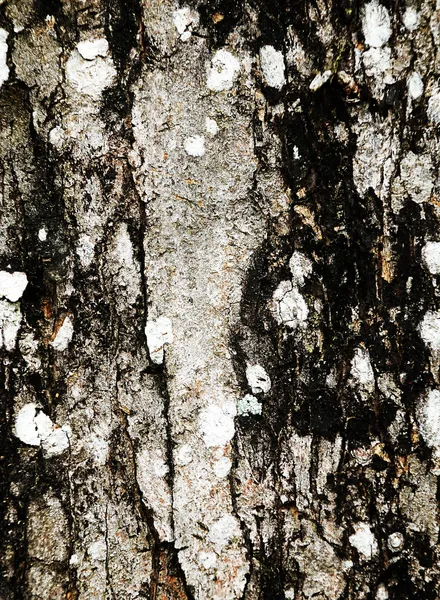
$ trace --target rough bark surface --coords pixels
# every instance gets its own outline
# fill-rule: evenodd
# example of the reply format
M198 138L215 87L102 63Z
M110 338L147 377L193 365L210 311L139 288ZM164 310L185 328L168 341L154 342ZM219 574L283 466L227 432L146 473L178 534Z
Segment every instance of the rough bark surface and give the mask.
M435 599L440 596L438 481L440 471L440 192L438 183L440 108L440 8L434 0L186 0L4 0L0 2L0 346L1 366L0 441L1 599L302 600Z

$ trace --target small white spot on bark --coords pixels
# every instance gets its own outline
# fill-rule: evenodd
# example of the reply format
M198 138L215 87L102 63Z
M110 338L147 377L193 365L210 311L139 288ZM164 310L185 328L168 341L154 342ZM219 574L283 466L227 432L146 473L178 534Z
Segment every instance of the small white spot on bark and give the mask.
M232 55L229 51L222 49L215 53L211 61L211 65L208 70L207 86L210 90L219 92L220 91L231 89L234 81L240 70L240 64L236 57Z
M431 390L426 397L422 398L419 403L417 409L417 418L420 431L426 444L435 450L436 455L440 456L440 390Z
M440 242L428 241L425 245L422 250L422 258L424 262L431 274L436 275L440 274Z
M260 401L254 396L250 394L246 394L243 398L239 399L237 403L238 415L246 416L252 414L262 414L262 405Z
M384 584L380 584L378 587L376 595L376 600L388 600L389 596L388 592Z
M190 39L193 27L197 25L199 21L199 16L197 12L193 11L188 7L184 7L180 9L173 12L173 21L182 41L186 41Z
M98 100L104 90L112 84L116 75L116 70L111 59L107 57L98 56L92 60L84 60L78 51L73 51L66 65L66 72L67 78L72 87L76 89L79 93L93 98Z
M65 134L64 130L60 127L56 125L49 133L49 142L55 147L59 149L61 149L64 143L65 139Z
M360 347L355 350L351 365L351 376L361 385L369 389L374 388L375 380L373 369L371 364L368 350L364 348Z
M413 100L417 100L419 98L423 95L424 88L422 79L420 75L416 70L408 77L407 83L408 93Z
M440 350L440 312L428 311L425 315L419 327L420 334L422 338L426 345L428 345L431 350L432 351L436 352Z
M38 232L38 239L43 242L47 240L47 232L45 228L43 227L44 228L40 228Z
M387 9L376 0L373 0L366 4L363 11L362 23L362 27L366 44L373 47L379 48L386 44L391 36L392 32L390 16Z
M303 328L306 326L309 312L305 299L299 291L298 287L290 281L282 281L274 292L272 310L276 319L279 324L283 324L291 329L295 329L299 326Z
M194 135L196 136L191 136L186 139L184 143L184 148L187 154L191 156L198 157L202 157L205 153L205 140L204 136L198 135Z
M234 417L236 416L236 408L235 403L229 402L225 402L222 406L212 405L201 411L199 417L199 428L202 434L206 446L211 447L224 446L232 439L235 433Z
M77 554L72 554L70 558L69 563L72 566L77 566L79 563L79 558Z
M98 540L90 545L88 548L88 552L90 556L94 561L101 562L105 561L107 553L107 548L105 540Z
M295 251L292 256L289 262L289 266L292 274L292 279L295 284L299 286L303 286L306 278L311 275L313 270L313 266L311 260L301 252Z
M225 515L218 519L210 528L208 536L209 541L215 545L217 551L220 551L231 542L234 537L241 537L241 530L236 518L231 515Z
M168 472L169 472L169 468L164 459L162 458L157 458L154 464L154 473L159 477L165 477Z
M77 49L81 56L86 60L94 60L98 56L104 57L107 55L109 47L108 41L104 38L100 38L93 40L89 40L78 43Z
M326 70L325 72L317 74L314 78L310 84L309 89L313 92L315 92L323 86L330 78L332 74L331 70Z
M62 351L66 350L70 342L71 342L74 330L73 324L69 316L66 316L60 328L57 333L55 339L51 343L53 348L58 351Z
M369 559L378 552L378 546L375 537L367 523L359 523L354 526L355 531L356 532L349 537L350 544L357 549L357 550L364 558Z
M251 388L253 394L267 393L271 388L271 381L269 376L263 367L257 364L252 365L248 363L246 370L246 376L248 383Z
M6 300L0 300L0 347L4 346L7 351L12 351L15 349L16 339L21 325L22 317L19 303L12 303Z
M4 28L0 28L0 89L3 84L9 77L9 68L7 65L7 60L8 46L6 41L9 34Z
M0 271L0 297L4 297L11 302L15 302L20 299L28 283L28 280L26 274L22 272L15 272L11 273L7 271Z
M28 403L22 407L18 413L15 424L15 435L25 444L36 446L41 446L48 456L60 454L68 448L69 444L68 434L69 428L56 426L47 415L33 403Z
M407 7L403 16L403 21L404 25L408 31L414 31L419 25L420 21L420 17L418 11L413 7Z
M223 456L216 460L213 466L213 470L216 476L220 479L226 477L229 473L232 466L231 460L227 457Z
M164 349L165 345L173 343L172 321L167 317L162 316L157 319L147 321L145 329L146 338L151 360L156 364L162 364L164 359Z
M404 541L404 537L402 533L398 532L395 532L389 536L388 539L388 545L389 549L393 552L397 552L398 551L403 547Z
M259 53L260 55L260 62L264 80L268 86L281 90L286 82L284 57L282 52L276 50L272 45L266 45L261 48Z
M16 419L15 428L15 435L24 443L30 445L39 446L41 441L37 429L35 421L36 411L36 404L30 403L24 406L19 412Z
M183 444L177 453L176 459L176 463L179 465L184 466L192 462L193 458L193 452L191 446L188 444Z
M206 117L205 122L205 128L208 133L214 136L218 133L218 126L217 122L213 119L209 117Z

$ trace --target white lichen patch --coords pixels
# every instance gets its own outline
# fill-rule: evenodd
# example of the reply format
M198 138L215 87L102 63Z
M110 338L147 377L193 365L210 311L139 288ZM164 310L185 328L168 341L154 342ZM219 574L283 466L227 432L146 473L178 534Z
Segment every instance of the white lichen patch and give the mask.
M395 532L390 535L389 536L387 542L388 548L393 552L397 552L401 550L404 544L404 537L402 533L398 532Z
M440 390L431 390L426 397L423 397L420 401L417 408L417 419L420 431L426 444L435 451L435 454L440 457Z
M8 79L9 75L9 68L7 64L7 60L8 46L6 41L8 36L8 32L4 29L0 27L0 89L3 84Z
M173 22L182 41L187 41L191 36L194 27L198 25L199 21L199 17L198 13L185 6L182 8L173 12Z
M330 78L332 74L331 70L326 70L325 72L317 74L312 81L309 86L309 89L313 92L315 92L323 86Z
M390 74L392 66L391 55L391 51L390 47L378 48L373 47L362 54L362 61L364 66L365 74L376 82L375 88L375 94L378 95L383 91L385 83L392 83L395 81Z
M222 456L214 462L213 469L215 474L219 479L227 477L232 467L232 463L230 459L226 456Z
M205 122L205 128L207 132L211 135L215 136L218 132L219 128L217 122L213 119L209 117L206 117Z
M271 380L269 376L265 370L261 365L255 364L248 364L246 368L246 377L253 394L267 393L271 388Z
M406 29L411 32L418 28L420 21L420 16L417 10L413 7L407 7L403 16L403 23Z
M191 136L186 139L184 143L184 148L186 153L191 156L198 157L202 157L205 153L205 140L204 136L198 135L194 135L196 136Z
M272 45L266 45L261 48L259 53L260 59L260 63L264 81L269 86L281 90L286 82L284 57L282 52L277 50Z
M309 311L306 301L295 284L288 280L280 283L274 293L272 301L272 311L278 323L284 325L293 330L299 326L303 328L306 327Z
M39 229L38 234L38 239L43 242L45 242L47 239L47 232L45 228L43 227Z
M17 336L21 325L22 317L20 306L18 303L12 303L6 300L0 300L0 348L4 346L7 351L13 351L15 348Z
M387 589L384 584L380 584L378 587L375 598L375 600L387 600L389 599L389 595Z
M164 350L165 346L173 342L172 321L167 317L161 316L157 319L147 321L145 332L148 347L151 360L156 364L162 364L164 359Z
M374 389L375 381L374 373L372 367L368 350L362 347L358 347L355 351L351 364L351 377L359 384L369 390Z
M50 418L34 403L28 403L21 408L17 415L15 423L15 434L23 443L34 446L41 446L46 454L50 456L60 454L68 448L69 444L68 434L70 430L68 427L60 427L52 422Z
M254 396L250 394L246 394L244 397L239 399L237 403L237 407L238 415L243 416L247 416L252 414L256 415L262 413L262 405L260 401Z
M104 38L98 38L100 39L88 40L78 43L77 48L80 55L86 60L93 60L99 56L104 57L108 54L109 46L108 41Z
M362 28L366 44L372 47L379 48L386 44L391 36L392 32L391 23L391 19L388 10L376 0L373 0L366 4L363 11L362 20Z
M306 278L310 276L313 270L313 266L311 260L301 252L295 251L292 255L289 263L289 267L291 271L292 275L292 280L295 284L299 286L303 286Z
M76 553L71 555L69 560L69 564L74 567L78 565L80 561L78 554L77 555Z
M61 149L62 148L66 138L64 129L59 126L55 126L57 127L52 128L49 133L49 142L55 147L59 149Z
M175 461L177 465L184 466L192 462L193 458L193 452L192 447L188 444L183 444L179 449L176 455Z
M21 297L28 284L28 280L26 274L22 272L15 272L11 273L7 271L0 271L0 297L5 298L11 302L17 302Z
M416 100L422 96L424 91L424 87L422 79L420 75L417 71L413 71L409 77L408 76L407 85L408 93L411 99Z
M236 78L240 70L240 64L237 58L228 51L224 49L219 49L214 55L211 61L211 65L208 70L207 77L207 86L210 90L218 92L231 89Z
M368 523L359 523L354 526L355 533L349 537L350 544L355 547L361 556L366 559L370 559L378 552L378 545L375 537Z
M233 437L235 433L234 417L237 411L235 403L229 402L225 402L222 406L212 405L201 411L199 415L199 430L203 437L204 442L207 447L214 447L225 446Z
M78 51L74 49L66 65L66 72L67 78L70 84L78 93L95 99L99 99L103 91L112 84L116 75L116 70L112 60L108 57L97 56L92 60L85 60Z
M419 327L419 331L422 339L432 352L437 353L440 349L440 312L428 311L425 315Z
M106 560L107 552L107 545L105 539L101 539L91 544L88 548L88 553L93 561L102 562Z
M228 546L234 538L240 538L241 534L241 530L237 519L231 515L224 515L215 522L209 529L208 539L216 548L217 552L221 551L224 547Z
M440 274L440 242L428 241L424 246L422 250L422 258L424 263L432 275L436 275Z
M58 351L63 351L67 349L69 344L72 339L74 331L74 327L72 321L69 316L66 316L61 326L57 332L55 337L51 343L53 348Z

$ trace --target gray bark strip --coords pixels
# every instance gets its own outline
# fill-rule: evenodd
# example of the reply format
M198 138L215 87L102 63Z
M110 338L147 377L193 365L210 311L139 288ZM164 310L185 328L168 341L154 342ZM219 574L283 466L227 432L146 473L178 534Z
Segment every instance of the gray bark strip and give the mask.
M1 599L302 600L438 599L440 592L438 552L438 477L440 473L440 315L438 285L440 257L438 166L440 10L434 1L188 0L186 4L170 0L13 0L0 2L0 356L1 360L0 591Z

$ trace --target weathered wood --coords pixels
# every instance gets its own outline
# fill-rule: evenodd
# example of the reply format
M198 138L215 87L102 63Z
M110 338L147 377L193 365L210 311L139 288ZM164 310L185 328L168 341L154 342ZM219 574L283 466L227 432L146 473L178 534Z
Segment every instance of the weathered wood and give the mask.
M432 0L358 2L353 0L190 0L181 6L170 0L12 0L0 3L0 234L1 474L0 597L6 599L303 600L434 599L440 596L438 553L438 476L440 472L440 314L437 282L440 271L438 164L440 10Z

